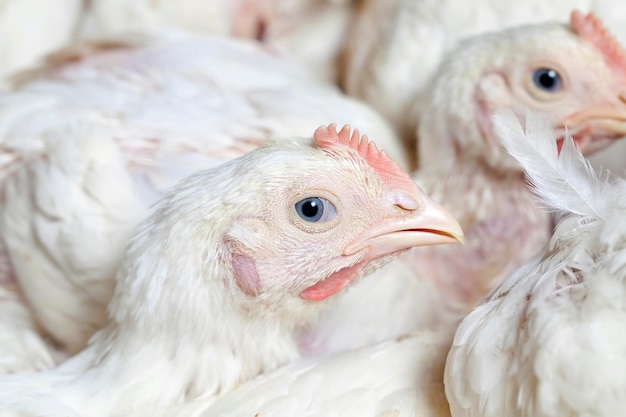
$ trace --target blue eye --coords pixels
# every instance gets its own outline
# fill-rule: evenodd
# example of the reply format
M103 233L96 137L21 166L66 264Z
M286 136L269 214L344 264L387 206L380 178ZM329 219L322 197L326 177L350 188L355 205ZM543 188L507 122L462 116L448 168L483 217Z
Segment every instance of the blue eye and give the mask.
M311 197L300 201L295 204L295 210L299 217L308 222L323 222L328 221L335 217L336 213L335 207L328 200L316 197Z
M538 88L548 92L555 92L561 89L562 83L561 78L557 71L549 68L541 68L533 71L533 82Z

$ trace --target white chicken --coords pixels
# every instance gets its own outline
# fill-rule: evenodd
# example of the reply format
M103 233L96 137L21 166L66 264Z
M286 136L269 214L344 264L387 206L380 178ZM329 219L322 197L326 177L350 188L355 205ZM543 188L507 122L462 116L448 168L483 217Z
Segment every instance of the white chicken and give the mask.
M463 0L365 0L357 10L347 43L343 85L349 94L363 99L387 117L402 133L408 140L415 141L415 102L424 92L442 62L452 50L458 50L458 42L468 37L492 31L497 31L523 25L563 20L574 9L593 11L616 33L619 40L626 43L626 33L623 23L626 19L626 3L614 0L531 0L512 2L504 2L496 0L484 0L470 4ZM494 55L501 52L485 51Z
M92 338L88 347L55 370L32 374L6 375L0 376L0 410L28 413L35 416L60 415L107 416L124 415L145 407L164 407L200 397L206 398L225 393L257 374L270 371L300 356L292 333L295 327L311 320L347 285L383 264L390 256L414 246L453 243L463 239L458 223L443 208L427 197L400 167L364 137L346 127L337 133L333 125L317 129L314 135L315 146L302 140L286 141L258 149L212 170L199 172L185 180L159 202L150 216L140 224L127 250L110 307L110 323Z
M605 146L626 133L626 54L593 16L574 13L571 27L555 23L516 28L490 35L483 35L467 42L443 64L429 91L429 107L424 110L420 131L420 169L413 176L427 193L447 207L459 221L466 234L466 244L462 246L415 248L408 255L377 272L375 278L364 280L346 293L321 321L303 334L303 347L314 352L336 351L394 337L416 329L453 326L509 274L543 247L548 240L552 229L550 214L537 206L534 196L525 182L521 166L506 153L490 122L492 114L507 109L515 111L523 119L527 108L546 113L561 138L567 125L583 151L589 153Z
M113 42L87 45L58 55L52 63L13 93L0 95L0 128L3 200L0 210L1 234L22 289L43 328L71 354L83 348L91 334L106 323L105 310L114 288L114 274L131 231L162 191L188 174L223 163L257 147L268 140L304 136L330 119L368 131L393 158L402 162L403 152L390 127L373 110L340 94L337 89L316 80L307 70L289 59L269 53L257 45L241 41L210 39L173 35L145 47Z
M626 204L626 180L599 178L568 137L559 153L551 127L535 116L527 118L525 132L515 117L506 114L495 121L506 147L523 167L536 192L548 207L566 214L557 226L549 244L543 251L516 271L461 323L447 361L445 373L446 391L453 417L468 416L492 417L505 415L514 417L599 416L620 416L626 407L626 340L623 329L626 324Z

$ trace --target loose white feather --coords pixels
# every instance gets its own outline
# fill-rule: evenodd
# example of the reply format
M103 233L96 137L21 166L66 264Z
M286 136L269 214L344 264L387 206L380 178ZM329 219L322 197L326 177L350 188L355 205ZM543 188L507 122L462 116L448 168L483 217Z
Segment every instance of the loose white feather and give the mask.
M600 189L598 176L589 163L574 145L572 137L566 132L560 155L557 146L557 141L551 123L540 115L530 112L526 113L526 129L525 132L516 116L511 112L494 115L493 120L495 132L501 139L503 146L520 164L524 169L529 182L534 186L534 192L544 201L547 206L557 210L575 213L582 215L592 215L599 216L602 211L598 194Z

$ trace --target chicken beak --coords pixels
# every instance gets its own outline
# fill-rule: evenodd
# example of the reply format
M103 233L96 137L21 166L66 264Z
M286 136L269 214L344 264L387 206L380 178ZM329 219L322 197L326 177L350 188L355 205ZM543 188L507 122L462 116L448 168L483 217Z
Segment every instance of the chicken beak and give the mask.
M384 224L376 226L363 232L350 244L344 250L343 255L347 256L369 248L368 256L372 259L408 249L412 247L456 243L464 243L464 235L461 227L455 218L439 204L421 193L420 198L422 203L418 208L408 211L414 215L407 215L407 210L401 213L395 221L387 218Z
M592 107L568 116L564 121L556 130L563 137L566 126L581 151L586 154L590 154L607 146L615 140L626 136L626 107L621 94L620 96L621 105L603 105Z

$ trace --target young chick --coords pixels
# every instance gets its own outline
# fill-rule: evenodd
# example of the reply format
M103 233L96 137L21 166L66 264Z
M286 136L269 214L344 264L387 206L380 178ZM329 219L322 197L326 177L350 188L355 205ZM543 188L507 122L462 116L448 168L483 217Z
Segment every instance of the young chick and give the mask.
M331 351L354 347L426 327L455 326L462 317L508 275L543 247L549 238L552 227L550 214L538 208L518 163L506 153L492 127L491 116L502 109L511 109L522 119L527 108L544 113L555 127L559 143L567 127L584 154L599 149L626 134L626 53L606 31L595 17L575 12L570 25L546 24L524 27L476 38L467 42L444 63L433 83L420 126L420 170L413 176L423 189L447 207L459 221L466 233L466 245L453 247L419 248L376 274L390 277L362 281L328 312L328 316L303 336L303 344L316 351ZM354 322L363 323L356 332Z
M345 127L337 134L334 125L319 128L314 134L316 148L300 141L290 141L261 148L217 168L192 175L168 194L139 226L127 250L110 307L110 323L93 337L88 348L53 371L0 378L0 405L9 410L48 416L49 409L88 416L126 415L139 407L152 406L162 407L201 396L208 397L227 391L254 375L269 371L300 356L292 334L295 326L311 321L344 287L388 261L390 256L414 246L456 242L463 238L459 225L444 209L424 195L406 173L365 138Z
M495 122L505 146L523 167L537 194L548 207L565 215L557 226L548 245L540 253L517 270L480 305L465 318L458 329L446 364L445 385L453 416L511 417L602 416L620 416L626 407L626 342L623 331L626 324L626 199L626 182L622 179L600 179L568 137L560 151L555 144L560 135L553 132L550 125L536 116L527 118L525 132L514 116L502 115Z
M377 144L399 162L404 156L390 127L371 109L342 95L336 88L317 81L304 67L285 56L273 54L255 43L163 34L145 41L104 41L76 47L57 54L46 67L28 76L14 92L0 96L0 172L3 202L0 206L1 235L20 285L41 326L70 354L83 349L89 337L106 323L106 307L113 292L114 276L132 229L167 187L198 170L211 168L259 147L269 140L305 136L330 119L362 129L376 138Z

